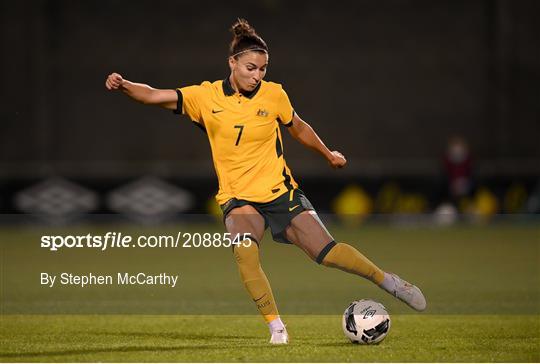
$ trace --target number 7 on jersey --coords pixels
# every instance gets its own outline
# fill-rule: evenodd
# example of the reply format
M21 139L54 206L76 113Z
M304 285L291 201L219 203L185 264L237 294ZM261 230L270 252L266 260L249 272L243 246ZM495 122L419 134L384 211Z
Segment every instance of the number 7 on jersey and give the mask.
M244 127L244 125L235 125L234 128L238 128L239 129L239 133L236 141L235 146L238 146L241 138Z

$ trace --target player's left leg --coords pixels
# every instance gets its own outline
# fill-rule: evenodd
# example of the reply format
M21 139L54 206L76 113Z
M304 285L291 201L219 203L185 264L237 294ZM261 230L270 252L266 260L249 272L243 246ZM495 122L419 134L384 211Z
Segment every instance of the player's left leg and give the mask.
M307 255L320 264L358 275L368 279L407 304L415 310L422 311L426 308L426 301L421 291L415 286L390 273L386 273L356 249L347 243L336 243L316 214L314 210L305 211L294 217L285 231L286 238L305 251Z

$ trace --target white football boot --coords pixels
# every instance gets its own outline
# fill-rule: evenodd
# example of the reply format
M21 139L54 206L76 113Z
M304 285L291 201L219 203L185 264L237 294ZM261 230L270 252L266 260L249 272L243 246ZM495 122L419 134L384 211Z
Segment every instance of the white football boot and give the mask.
M426 300L423 294L419 288L402 279L398 275L391 273L387 273L391 276L395 283L395 287L393 291L389 292L397 298L405 303L417 311L424 311L426 308Z
M288 344L289 340L287 331L285 327L275 330L271 330L271 338L269 343L277 345Z

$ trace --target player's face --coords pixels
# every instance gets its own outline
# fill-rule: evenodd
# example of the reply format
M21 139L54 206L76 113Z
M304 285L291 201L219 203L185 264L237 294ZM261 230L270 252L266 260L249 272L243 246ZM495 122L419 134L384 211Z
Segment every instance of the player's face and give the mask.
M234 82L239 89L243 91L251 91L256 88L259 83L265 76L268 64L268 55L260 52L248 52L238 57L239 59L229 58L229 63Z

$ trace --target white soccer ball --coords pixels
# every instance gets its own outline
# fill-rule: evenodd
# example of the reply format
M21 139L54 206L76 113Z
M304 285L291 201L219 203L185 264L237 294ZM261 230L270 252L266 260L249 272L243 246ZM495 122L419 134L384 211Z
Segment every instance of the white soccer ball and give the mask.
M378 344L386 337L390 329L391 325L390 317L385 307L381 304L372 300L366 299L352 302L347 308L343 314L342 323L343 330L345 334L353 343L366 344Z

